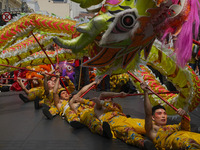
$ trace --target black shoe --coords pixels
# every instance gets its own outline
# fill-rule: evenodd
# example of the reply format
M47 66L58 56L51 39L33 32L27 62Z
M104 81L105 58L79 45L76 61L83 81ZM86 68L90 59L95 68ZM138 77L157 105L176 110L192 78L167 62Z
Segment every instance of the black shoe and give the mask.
M131 116L127 114L126 117L128 118L132 117Z
M25 103L30 102L30 100L22 94L19 94L19 98Z
M144 150L156 150L156 149L152 141L148 139L145 139L144 142Z
M111 131L110 126L107 122L103 122L103 127L102 125L103 129L103 136L104 136L110 139L112 138L112 134Z
M42 107L39 105L39 103L40 99L37 97L36 98L34 101L34 105L35 109L38 109Z
M52 120L53 119L53 115L51 114L47 108L43 108L42 110L43 114L48 118L46 119Z
M45 105L43 102L42 107L48 110L51 108L46 104Z
M83 128L85 126L83 124L78 121L72 121L69 123L73 128L80 129L78 128Z

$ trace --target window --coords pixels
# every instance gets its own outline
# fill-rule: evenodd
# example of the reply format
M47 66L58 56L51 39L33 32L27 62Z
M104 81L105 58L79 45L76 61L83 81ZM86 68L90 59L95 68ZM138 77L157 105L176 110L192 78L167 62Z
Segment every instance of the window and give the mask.
M0 2L0 9L2 9L2 2Z

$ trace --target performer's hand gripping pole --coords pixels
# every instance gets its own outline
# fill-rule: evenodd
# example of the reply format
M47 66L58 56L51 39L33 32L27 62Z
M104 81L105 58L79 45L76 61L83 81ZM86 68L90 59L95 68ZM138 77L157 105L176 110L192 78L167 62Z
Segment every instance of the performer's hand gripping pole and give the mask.
M46 52L43 48L41 44L39 42L35 35L34 35L32 31L31 33L40 47L41 47L42 50L45 54L54 68L56 71L55 65L54 67L53 63L49 57ZM64 82L60 76L60 79L64 86L66 91L67 91L68 94L70 94Z
M155 92L149 87L148 88L149 90L157 96L168 105L173 109L176 111L177 111L177 108L175 107L163 98L158 94ZM127 72L138 81L141 83L142 81L129 71ZM186 115L182 116L189 121L190 121L190 120Z

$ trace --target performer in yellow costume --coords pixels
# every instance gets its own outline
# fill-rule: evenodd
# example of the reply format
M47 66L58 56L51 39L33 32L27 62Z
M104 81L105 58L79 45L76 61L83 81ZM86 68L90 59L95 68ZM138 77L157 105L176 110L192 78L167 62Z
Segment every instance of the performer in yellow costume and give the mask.
M44 87L42 86L38 87L32 88L29 90L28 96L28 98L30 101L34 101L36 98L37 97L40 99L44 98L43 97L44 91Z
M20 81L20 77L18 81L19 84L25 92L27 95L27 97L29 101L40 100L43 98L44 93L43 80L43 76L38 74L39 73L28 71L26 74L26 78L33 78L33 80L31 82L31 89L29 90L25 87L22 81L21 79ZM50 74L54 72L55 71L51 71L50 65L41 65L37 66L31 67L30 66L26 68L31 69L32 69L36 71L45 72L49 72ZM21 95L20 98L25 98L25 97ZM42 79L37 79L40 78Z
M148 96L148 88L146 84L142 82L141 87L144 91L144 105L146 118L145 116L145 123L146 135L152 140L155 145L156 149L166 150L164 149L171 150L178 150L182 149L186 150L195 149L200 149L200 134L192 132L190 132L190 121L189 121L183 117L182 118L181 123L178 125L166 125L167 121L167 115L164 107L160 105L157 105L152 108ZM180 116L186 115L188 116L184 110L180 108L176 111ZM153 118L153 123L152 121Z
M56 83L54 89L54 102L57 107L58 108L61 115L65 117L65 118L69 123L72 127L76 128L80 128L84 126L84 125L89 127L88 128L92 131L91 132L100 134L109 138L112 138L112 133L111 135L109 124L104 122L105 123L101 123L96 117L93 109L95 104L94 102L86 99L81 98L81 95L87 91L90 87L96 84L96 82L95 81L83 87L82 89L70 99L70 98L72 96L68 94L67 95L66 91L62 91L59 95L58 92L57 93L58 89L59 80L57 77ZM69 103L69 98L70 100L70 102Z
M51 108L43 108L43 112L46 117L48 118L46 119L53 119L53 115L54 116L58 114L59 114L59 110L57 108L54 104L53 95L53 90L55 85L55 81L56 77L50 78L47 82L47 78L46 74L42 74L44 75L44 89L45 87L44 97L42 101L39 103L43 103L50 107ZM65 79L68 85L67 87L66 87L69 93L72 93L74 91L75 87L73 83L71 81L68 76L65 76ZM59 83L59 88L58 92L61 93L62 91L66 91L64 87L63 89L62 87Z
M44 93L43 80L41 79L36 79L32 80L33 85L38 85L36 86L35 86L29 90L25 87L23 83L21 77L20 79L19 76L17 81L27 95L27 99L26 102L30 101L34 101L36 98L37 97L40 99L42 99ZM25 98L24 96L23 98Z
M144 123L144 119L132 118L129 117L129 118L123 113L122 108L119 104L113 102L109 97L114 97L117 95L115 93L111 92L103 92L100 96L100 97L92 100L95 102L96 102L95 110L96 114L99 119L99 120L108 122L111 128L112 134L113 132L114 137L118 138L129 144L136 146L142 149L148 149L147 146L148 145L144 146L144 142L145 140L143 136L146 132L145 133ZM128 94L121 92L121 97L124 97ZM154 149L153 143L151 143L151 147L153 147ZM106 99L104 100L99 100L101 99Z
M18 79L17 81L27 95L27 97L21 94L19 94L19 96L25 103L30 101L34 101L35 103L35 109L39 109L39 100L43 99L44 95L44 90L43 76L38 74L35 72L28 71L26 75L27 78L33 78L33 80L31 82L31 89L29 90L27 89L22 81L22 79L18 77ZM32 69L41 73L45 72L49 72L51 75L54 71L55 70L50 71L50 65L38 65L40 66L30 67L30 66L27 68ZM40 78L42 79L37 79Z

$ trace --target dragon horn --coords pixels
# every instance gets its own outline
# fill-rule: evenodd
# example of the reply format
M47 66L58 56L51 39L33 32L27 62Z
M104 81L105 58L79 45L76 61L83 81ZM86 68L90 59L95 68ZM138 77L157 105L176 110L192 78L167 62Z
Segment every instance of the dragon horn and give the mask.
M90 9L86 9L88 12L93 13L99 12L101 9L101 7L98 8L89 10Z

